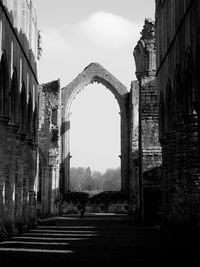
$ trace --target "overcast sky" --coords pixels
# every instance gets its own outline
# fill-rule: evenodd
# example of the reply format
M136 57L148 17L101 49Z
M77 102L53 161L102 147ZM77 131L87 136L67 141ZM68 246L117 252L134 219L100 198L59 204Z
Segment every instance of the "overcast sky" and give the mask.
M98 62L118 79L127 86L129 91L131 81L135 79L135 66L133 56L133 50L139 39L145 18L154 18L154 0L103 0L99 1L93 0L35 0L37 10L39 29L41 29L43 53L39 65L39 83L45 83L60 78L62 88L73 80L88 65L92 62ZM113 95L106 89L102 86L93 85L85 88L76 98L72 106L71 150L72 158L71 162L72 166L89 166L94 170L104 171L108 168L114 168L120 165L118 156L120 155L120 136L119 107Z

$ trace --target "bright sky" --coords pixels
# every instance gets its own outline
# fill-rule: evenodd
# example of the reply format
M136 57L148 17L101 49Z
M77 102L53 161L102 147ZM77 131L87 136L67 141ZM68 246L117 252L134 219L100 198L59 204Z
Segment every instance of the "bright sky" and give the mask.
M145 18L154 18L154 4L155 0L85 0L35 0L38 16L38 23L41 31L43 52L39 65L39 83L45 83L60 78L62 88L68 84L88 65L92 62L98 62L118 79L127 86L129 91L131 81L135 79L135 65L133 57L133 50L139 39ZM119 156L120 154L120 132L119 107L113 95L103 86L92 85L85 88L76 98L72 105L71 134L71 156L72 154L71 166L81 166L85 167L90 166L92 170L104 171L108 168L114 168L120 166Z

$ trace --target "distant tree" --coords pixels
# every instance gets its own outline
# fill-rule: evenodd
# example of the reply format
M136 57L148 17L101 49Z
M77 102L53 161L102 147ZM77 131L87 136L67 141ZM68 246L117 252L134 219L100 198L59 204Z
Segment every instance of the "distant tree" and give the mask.
M71 190L74 191L83 191L83 185L85 174L85 168L80 167L78 168L71 168L70 172L70 176Z
M94 190L102 191L103 189L103 182L104 184L102 177L102 173L98 172L99 171L94 171L92 175L93 178Z
M71 190L79 192L82 191L119 191L121 187L121 175L120 168L114 169L109 169L103 174L99 172L95 171L92 174L90 168L84 168L80 167L78 168L71 168L70 174Z
M103 178L104 182L103 187L103 191L119 191L121 187L121 175L120 168L116 168L118 169L108 169L105 173L102 178Z
M92 191L93 187L93 179L92 177L90 168L88 167L85 172L84 179L83 190L86 191Z

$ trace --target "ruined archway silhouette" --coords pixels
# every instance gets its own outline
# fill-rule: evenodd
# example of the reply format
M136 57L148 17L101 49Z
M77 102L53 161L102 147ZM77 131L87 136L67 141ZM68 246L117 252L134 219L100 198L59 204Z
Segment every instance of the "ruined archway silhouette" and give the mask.
M121 122L121 156L120 154L121 162L121 188L123 191L127 191L129 187L129 127L128 96L128 92L126 87L109 72L98 63L91 63L76 78L68 85L62 89L62 129L61 133L62 137L62 153L61 176L61 180L60 189L63 194L70 190L70 128L70 111L71 105L77 93L81 91L87 85L95 82L100 83L110 90L115 97L118 103L120 108Z

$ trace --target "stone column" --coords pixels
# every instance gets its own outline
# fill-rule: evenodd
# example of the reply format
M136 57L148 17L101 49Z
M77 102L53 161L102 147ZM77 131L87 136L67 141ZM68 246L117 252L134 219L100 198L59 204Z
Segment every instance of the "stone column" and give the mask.
M177 200L178 196L177 186L177 182L175 172L174 172L176 164L176 159L174 155L176 155L176 137L175 132L169 131L171 132L166 133L166 153L165 151L166 155L167 158L165 159L167 163L167 184L165 184L166 189L168 186L168 195L169 207L170 215L169 213L170 219L170 220L175 221L176 221Z
M49 213L52 214L54 213L54 197L53 186L53 182L55 174L54 166L50 166L49 169L50 169L49 174L49 201L48 199L49 205Z
M129 188L129 147L129 138L128 119L127 117L128 115L125 107L122 107L121 110L121 151L121 156L120 154L121 162L121 187L122 191L124 191L128 192Z
M37 218L36 203L36 194L34 190L29 190L29 223L32 227L35 223L36 225Z
M187 167L186 148L186 127L183 121L181 121L176 124L176 161L177 171L176 169L177 175L177 181L179 190L178 194L179 196L178 215L176 216L180 217L178 219L180 222L185 216L185 202L187 198L186 194L187 190L186 188L187 172Z
M9 119L9 118L2 115L0 117L0 225L3 225L4 223L4 214L5 196L5 177L4 172L6 160L5 161L6 153L6 137L7 133L6 126Z
M27 143L25 138L23 142L24 143L23 158L23 210L22 212L24 221L27 226L29 223L29 163L30 165L29 148Z
M169 185L168 168L168 159L167 155L168 151L168 143L166 137L162 137L161 139L160 137L160 143L162 147L162 158L163 162L162 167L162 186L164 190L163 191L163 219L164 223L167 223L169 219L169 207L170 203L169 196Z
M24 140L25 136L20 134L19 133L16 137L16 167L15 174L16 178L15 189L15 219L16 223L22 223L24 222L23 213L23 197L24 169L24 156L25 154L24 149L25 151L24 144Z
M48 214L49 210L49 183L50 171L49 166L45 166L44 169L44 174L42 176L42 186L41 199L42 211L42 215L44 216Z
M70 189L70 157L71 159L70 152L70 114L68 114L67 118L66 118L64 123L63 121L63 127L62 125L63 131L62 135L63 133L62 141L63 139L62 150L63 150L62 157L62 175L61 188L61 192L62 194L66 194Z
M198 117L197 113L193 112L193 113L188 114L187 118L186 127L186 147L187 167L188 173L186 182L188 198L187 196L187 206L186 208L188 212L188 216L189 222L190 223L196 226L200 223L200 210L199 206L200 192L200 163L199 144L198 127L199 129Z
M10 123L8 123L6 127L7 127L6 146L5 168L4 170L5 180L5 200L4 215L4 219L7 225L8 224L10 228L11 227L10 231L14 231L14 220L15 200L15 178L16 150L16 133L18 128L19 127L14 124Z
M37 162L37 146L33 144L31 140L30 139L29 147L30 161L28 166L29 168L29 220L31 225L36 223L37 216L36 205L36 199L35 184L36 180Z

